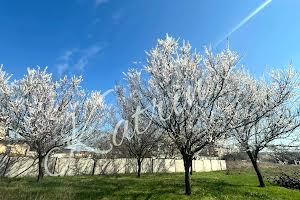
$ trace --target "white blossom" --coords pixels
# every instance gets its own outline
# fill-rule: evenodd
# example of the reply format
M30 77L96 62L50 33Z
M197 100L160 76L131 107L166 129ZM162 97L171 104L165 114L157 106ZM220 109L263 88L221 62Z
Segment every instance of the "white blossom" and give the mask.
M39 160L39 179L43 176L41 167L41 163L48 152L57 147L63 147L80 141L80 135L88 133L101 128L101 123L104 117L104 113L105 107L102 96L99 92L92 92L90 95L81 88L82 77L64 77L59 80L53 80L52 74L48 73L46 68L41 70L39 67L36 69L28 69L23 78L10 83L10 93L8 101L9 107L8 117L9 121L9 129L21 138L37 153ZM4 77L2 72L0 77Z

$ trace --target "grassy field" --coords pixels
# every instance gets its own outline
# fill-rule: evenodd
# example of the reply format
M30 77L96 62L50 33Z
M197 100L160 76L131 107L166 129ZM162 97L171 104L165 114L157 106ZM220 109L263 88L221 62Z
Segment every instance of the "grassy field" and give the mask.
M64 199L204 199L226 199L230 200L235 199L268 199L272 200L279 199L288 199L295 200L300 199L300 191L283 188L267 183L267 188L258 188L256 177L251 170L234 170L229 173L224 171L220 172L196 173L192 174L192 188L193 192L192 196L184 196L183 174L179 173L171 174L144 174L139 180L135 175L103 176L86 176L64 177L46 177L41 184L36 183L34 178L5 178L0 180L0 199L37 199L41 200Z

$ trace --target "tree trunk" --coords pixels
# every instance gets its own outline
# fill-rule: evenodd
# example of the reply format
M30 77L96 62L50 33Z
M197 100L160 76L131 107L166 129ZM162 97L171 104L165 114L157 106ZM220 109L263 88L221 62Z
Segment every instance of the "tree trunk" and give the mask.
M5 168L4 168L2 176L5 177L6 173L7 170L10 163L10 161L11 157L9 156L8 155L8 159L5 165Z
M191 159L190 164L190 175L194 174L193 173L193 165L192 160L194 159Z
M191 163L191 158L188 156L183 156L184 161L185 175L185 194L187 195L191 195L191 179L190 175Z
M44 176L43 165L43 159L44 157L40 155L38 157L38 175L37 182L41 182Z
M247 151L247 153L255 170L255 172L256 172L259 183L259 187L265 187L265 184L261 173L257 164L257 156L253 156L251 152L249 151Z
M56 166L58 158L56 156L53 168L53 172L51 173L55 174Z
M137 177L140 178L141 174L141 167L142 161L139 159L137 159L138 168L137 171Z
M94 161L92 171L92 175L95 175L95 171L97 162L96 158L95 160L92 161Z

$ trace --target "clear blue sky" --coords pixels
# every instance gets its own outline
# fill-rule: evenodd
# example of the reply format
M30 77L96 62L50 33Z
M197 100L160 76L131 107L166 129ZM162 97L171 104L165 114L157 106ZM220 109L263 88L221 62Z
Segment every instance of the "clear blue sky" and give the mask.
M0 63L4 64L5 69L17 78L24 74L28 66L46 66L57 77L63 74L84 74L84 86L91 90L99 90L104 91L112 87L116 82L122 78L122 72L135 65L134 62L145 61L145 51L151 48L155 45L157 38L165 37L165 33L191 41L192 46L200 50L203 46L216 43L235 27L246 17L264 2L263 0L225 0L125 0L34 0L23 1L11 0L3 0L0 4ZM274 0L230 36L230 46L243 55L242 63L253 73L260 74L268 67L280 67L286 65L292 60L295 66L300 70L300 1L294 0ZM225 46L226 40L216 48L220 49Z

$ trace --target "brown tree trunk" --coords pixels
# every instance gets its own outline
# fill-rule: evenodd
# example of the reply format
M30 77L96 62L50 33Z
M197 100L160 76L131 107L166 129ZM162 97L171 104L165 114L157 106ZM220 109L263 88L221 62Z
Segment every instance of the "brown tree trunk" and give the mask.
M38 175L37 182L41 182L44 176L43 165L43 159L44 157L40 155L38 157Z
M10 163L10 161L11 157L9 156L8 155L8 159L5 165L5 168L4 168L2 176L5 177L6 173L7 170Z
M264 182L263 177L259 169L257 162L257 156L253 156L253 154L249 151L247 151L247 153L255 170L255 172L256 172L259 183L259 187L265 187L265 183Z
M53 172L51 173L55 174L56 166L58 158L56 156L53 168Z
M192 191L191 193L191 179L190 175L191 163L191 157L189 156L183 156L184 161L185 177L185 194L187 195L191 195Z
M95 163L93 163L92 174L93 175L95 175L95 172L97 161L96 159L92 161Z
M137 159L138 168L137 171L137 177L140 178L141 174L141 168L142 160L141 159Z
M193 159L191 159L190 164L190 175L194 174L193 173L193 162L192 164L193 160L192 162Z

